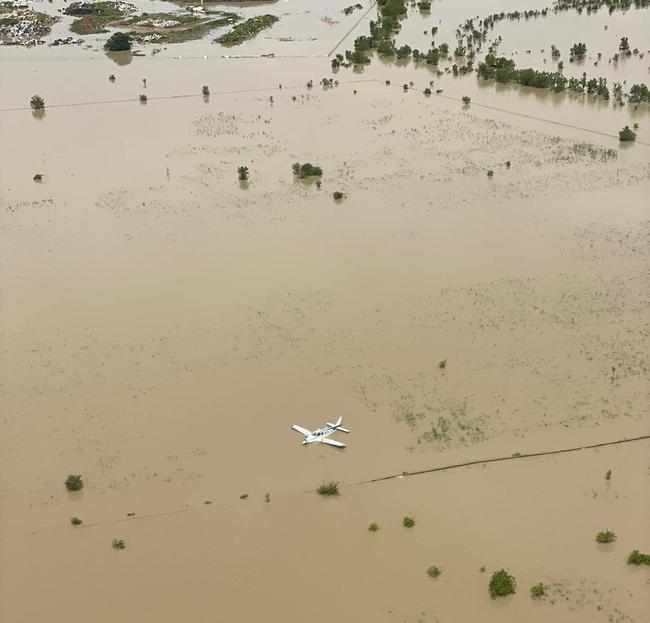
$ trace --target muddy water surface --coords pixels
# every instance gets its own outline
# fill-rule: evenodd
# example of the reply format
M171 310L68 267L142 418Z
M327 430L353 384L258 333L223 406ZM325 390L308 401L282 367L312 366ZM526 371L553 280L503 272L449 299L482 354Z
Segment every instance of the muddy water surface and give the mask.
M372 63L363 73L339 72L340 87L306 89L305 81L330 74L326 59L174 59L169 50L122 65L84 50L3 50L0 126L4 150L0 170L0 291L2 400L0 450L0 619L10 621L330 620L319 596L332 593L343 621L642 621L648 606L646 570L624 565L631 549L649 550L647 442L366 485L355 484L375 477L482 458L593 443L648 433L648 148L641 143L624 150L611 136L632 113L513 89L481 88L486 102L527 117L402 90L408 78L423 86L422 69ZM351 430L346 451L303 446L291 423L313 428L339 414ZM505 566L513 572L520 588L514 598L492 602L485 589L491 572ZM290 163L308 160L324 167L322 186L294 179ZM20 108L36 90L51 104L40 120ZM342 482L340 499L323 500L312 489L329 478ZM87 485L80 494L67 494L61 481L71 472L83 473ZM597 547L595 533L612 528L620 537L612 547ZM541 580L550 588L540 604L530 600L527 588ZM472 76L463 82L445 78L448 91L476 83ZM239 165L250 167L249 184L236 180ZM586 127L589 131L546 123L531 116ZM444 571L436 581L424 573L434 563ZM417 519L411 532L400 525L406 513ZM112 551L113 538L126 539L126 551ZM146 76L148 104L136 102ZM206 102L197 94L204 83L213 93ZM371 520L382 526L374 536L366 531ZM85 521L78 529L69 525L71 515ZM193 97L157 100L182 92Z

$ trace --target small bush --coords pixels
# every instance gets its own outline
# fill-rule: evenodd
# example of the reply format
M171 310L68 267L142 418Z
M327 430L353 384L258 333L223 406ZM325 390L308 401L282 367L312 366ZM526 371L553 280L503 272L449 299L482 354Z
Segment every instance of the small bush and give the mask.
M432 578L436 578L440 576L442 572L441 571L437 566L430 566L427 570L427 575Z
M439 369L441 370L445 370L447 365L447 359L446 359L439 361L438 366Z
M488 170L487 173L488 178L492 178L494 175L494 171L492 170Z
M375 532L379 530L379 526L378 524L373 522L368 527L368 531L371 532Z
M612 543L617 539L616 535L613 531L608 530L602 531L597 533L596 538L596 542L603 544L607 544Z
M80 518L76 517L71 517L70 522L72 526L77 526L82 524L82 520Z
M343 199L344 195L343 193L339 191L335 191L333 194L333 197L335 201L339 201Z
M108 79L110 80L108 81L112 83L115 82L116 78L114 74L110 74Z
M322 176L323 174L322 169L318 166L307 163L301 164L297 162L292 165L293 174L301 178L316 176Z
M635 550L628 556L627 564L634 565L650 565L650 554L644 554L639 552L639 550Z
M247 493L243 493L240 495L240 499L243 500L248 499L249 495Z
M607 471L605 475L605 478L608 482L611 478L612 474L612 470L611 469Z
M545 589L544 584L540 582L540 583L537 584L531 587L530 592L532 598L538 598L542 597L545 593Z
M65 481L65 485L68 491L78 491L82 489L84 485L83 480L81 475L77 474L72 474L67 477Z
M204 96L208 96L210 95L210 91L208 86L207 85L203 85L202 90L202 95Z
M432 93L431 89L427 87L426 89L425 87L424 94L426 96L430 96Z
M30 101L30 105L32 109L36 110L40 110L44 108L45 106L45 102L43 98L39 95L36 94L31 97Z
M266 492L264 498L266 503L270 503L271 499L270 493L268 492Z
M122 32L116 32L107 40L104 46L105 50L110 52L131 50L132 45L131 40L131 36L126 33Z
M33 177L33 181L39 183L41 183L43 180L43 175L41 174L35 174Z
M334 481L329 481L331 482L324 483L319 486L317 490L318 493L323 496L336 496L340 494L338 487L338 483Z
M248 167L244 166L239 166L238 169L238 177L240 181L247 181L248 179L249 171Z
M485 566L481 566L479 569L480 572L483 573L486 571L486 567Z
M145 94L141 94L139 97L139 101L143 104L147 103L148 99L147 95Z
M626 125L619 133L619 141L624 142L631 142L635 141L636 137L635 132Z
M509 160L508 159L505 163L506 168L510 169L511 165L511 161Z
M516 592L516 583L514 577L504 569L494 572L489 583L489 591L490 595L493 599L497 597L503 597Z
M405 516L403 519L403 526L407 528L412 528L415 524L415 519L409 516Z
M112 544L112 548L116 550L124 550L126 546L124 540L120 539L113 539Z
M463 96L462 99L463 104L468 105L471 103L471 97L467 96Z

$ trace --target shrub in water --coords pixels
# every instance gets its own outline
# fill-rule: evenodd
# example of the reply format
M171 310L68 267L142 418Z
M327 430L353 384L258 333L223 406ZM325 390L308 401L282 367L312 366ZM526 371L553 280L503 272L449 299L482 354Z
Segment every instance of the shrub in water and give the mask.
M503 597L516 592L516 585L514 577L504 569L495 572L492 576L489 583L489 593L492 598Z
M238 166L238 176L240 181L245 181L248 179L249 171L248 167L244 166L240 166L239 168Z
M427 574L429 577L436 578L442 574L441 570L436 566L432 566L427 569Z
M639 552L639 550L634 550L628 557L627 563L631 565L650 565L650 554L644 554Z
M107 51L123 51L130 50L132 45L131 42L131 37L127 33L121 32L116 32L105 42L104 49Z
M608 530L604 531L598 532L596 536L596 540L598 543L605 544L613 543L616 539L616 535L613 531Z
M32 109L37 110L43 109L45 107L45 103L44 99L40 96L36 94L31 97L30 101L30 105Z
M631 142L635 141L636 137L635 132L626 125L619 133L619 140L622 142Z
M403 519L403 526L409 528L413 527L415 524L415 520L411 517L406 515Z
M68 491L77 491L82 489L84 485L81 475L77 474L72 474L67 477L65 481L65 485Z
M112 548L116 550L124 550L125 548L125 544L124 540L120 539L113 539L112 544Z
M70 521L71 525L76 526L80 525L82 524L82 520L77 517L71 517Z
M339 201L343 199L344 195L343 193L339 191L335 191L333 194L333 196L334 200Z
M379 527L378 524L373 522L368 527L368 531L373 532L374 532L378 531Z
M335 496L339 495L338 483L333 481L329 481L331 482L321 484L316 491L321 495L326 496Z
M533 598L539 598L543 596L545 592L545 588L543 583L539 583L531 587L530 591L532 599Z

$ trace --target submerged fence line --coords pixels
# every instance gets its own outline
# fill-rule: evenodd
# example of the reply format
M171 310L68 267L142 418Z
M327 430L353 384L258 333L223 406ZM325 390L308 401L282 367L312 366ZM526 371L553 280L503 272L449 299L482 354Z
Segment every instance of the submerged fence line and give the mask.
M581 451L637 442L650 439L650 434L641 436L567 448L525 453L517 453L506 456L478 459L469 461L396 474L390 474L356 482L341 483L349 487L368 485L397 479L448 471L480 465L524 459L568 454ZM224 508L241 504L240 500L217 504L207 501L199 506L188 506L184 508L174 510L130 516L85 523L75 528L76 530L120 523L165 517L214 508ZM33 531L33 535L63 532L64 528L50 530ZM293 492L288 495L294 496L299 495L314 494L314 489Z

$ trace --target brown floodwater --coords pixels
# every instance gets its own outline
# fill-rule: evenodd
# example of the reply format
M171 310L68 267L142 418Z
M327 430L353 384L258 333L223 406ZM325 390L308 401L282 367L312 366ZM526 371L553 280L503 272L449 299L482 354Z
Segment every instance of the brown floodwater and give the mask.
M183 44L120 65L97 50L74 48L0 48L0 353L0 620L15 623L39 621L326 621L492 621L643 622L649 606L647 569L625 565L630 550L650 551L648 440L569 454L489 464L367 485L367 479L473 460L596 443L648 434L649 157L647 111L601 105L589 99L475 82L476 78L431 77L430 69L375 60L363 72L339 71L339 87L304 86L332 74L327 58L221 59L206 41ZM346 450L302 445L291 424L314 428L341 415L351 431ZM489 575L504 566L517 577L517 595L493 602L486 591ZM294 19L313 22L318 41L290 42L292 48L326 54L336 35L324 40L311 13ZM298 160L323 166L322 185L294 179L290 165ZM472 105L401 88L405 81L423 89L434 78L448 96L472 95ZM457 21L477 4L441 2L433 6ZM341 481L341 498L324 500L313 491L319 482ZM637 120L638 144L621 147L615 133ZM280 50L275 28L247 50ZM69 473L83 473L85 488L68 494L62 483ZM48 106L39 119L25 106L37 91ZM594 534L610 528L618 534L615 545L598 546ZM533 602L528 587L545 582L548 596ZM238 183L237 167L250 167L249 184ZM313 3L319 16L341 7ZM405 514L417 520L411 531L400 525ZM125 539L125 551L112 551L112 539ZM431 564L443 570L436 580L425 574Z

